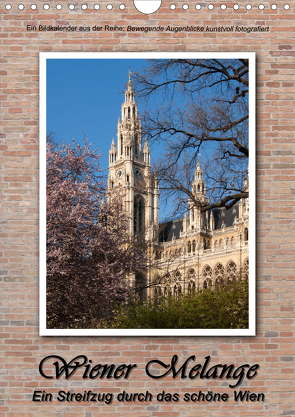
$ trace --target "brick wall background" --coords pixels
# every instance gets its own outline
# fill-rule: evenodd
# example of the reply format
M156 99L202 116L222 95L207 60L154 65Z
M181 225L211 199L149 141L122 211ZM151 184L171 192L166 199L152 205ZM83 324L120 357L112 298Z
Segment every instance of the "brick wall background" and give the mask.
M43 10L44 1L36 1L37 11L30 10L31 2L23 2L24 10L18 10L19 2L13 1L11 11L6 10L3 1L0 10L1 131L0 136L1 163L0 264L1 292L0 415L7 417L97 417L113 415L117 417L137 416L170 417L225 417L278 416L291 417L295 415L294 373L294 266L295 262L294 203L295 188L294 165L295 148L294 131L294 19L295 1L288 2L290 10L284 10L282 0L276 2L278 10L271 10L271 2L261 2L266 7L262 12L257 8L259 2L251 1L252 10L246 10L247 1L238 2L240 8L237 12L232 9L233 3L227 3L228 9L222 12L219 3L214 3L214 11L207 10L208 2L200 3L203 7L199 12L194 9L197 2L188 1L189 10L182 10L183 2L175 1L176 10L169 9L172 2L164 0L160 10L152 15L144 15L136 11L131 0L121 1L127 8L120 10L118 1L100 2L100 11L93 10L94 2L90 2L86 11L81 10L81 3L75 1L76 9L69 12L67 1L61 1L63 8L59 13L55 8L56 3L49 1L50 10ZM38 58L42 51L256 51L257 58L257 337L153 337L147 338L121 337L39 337L38 332L38 67ZM196 355L196 363L203 363L205 355L211 355L213 363L260 363L260 369L257 378L243 383L241 389L265 393L265 402L234 402L228 384L226 380L175 379L167 378L158 381L148 378L144 372L145 364L154 357L169 362L174 353L179 354L181 362L191 355ZM160 33L144 34L107 32L69 33L28 32L25 25L53 24L93 26L99 24L127 25L131 23L135 25L216 25L270 25L270 33L239 34ZM81 353L100 363L137 363L139 367L128 380L82 380L80 376L67 380L46 380L39 375L38 366L41 358L57 353L69 360ZM155 399L150 403L120 403L116 401L109 405L59 402L31 402L34 390L53 392L70 390L82 392L91 389L96 392L151 392ZM230 392L232 397L227 403L162 403L155 400L156 393L164 391L169 392ZM107 4L113 4L113 10L107 10Z

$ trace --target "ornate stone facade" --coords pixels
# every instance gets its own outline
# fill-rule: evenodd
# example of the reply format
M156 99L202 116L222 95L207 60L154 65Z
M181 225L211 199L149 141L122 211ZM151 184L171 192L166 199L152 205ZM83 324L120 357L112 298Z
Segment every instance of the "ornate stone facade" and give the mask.
M200 162L197 164L192 185L192 191L193 199L188 199L188 213L181 219L159 224L159 185L156 175L151 173L150 158L150 150L146 141L142 148L142 135L141 124L130 77L118 122L117 137L117 147L113 138L109 155L108 195L122 191L124 197L125 209L130 216L130 235L138 237L145 244L148 260L142 275L130 278L138 288L146 288L142 292L142 297L172 293L176 296L181 292L191 291L195 288L217 287L229 280L234 280L240 277L248 277L249 261L248 237L249 233L249 204L248 199L240 201L228 210L221 208L201 213L201 206L209 203L209 199L206 195L206 187ZM248 190L248 180L243 186Z

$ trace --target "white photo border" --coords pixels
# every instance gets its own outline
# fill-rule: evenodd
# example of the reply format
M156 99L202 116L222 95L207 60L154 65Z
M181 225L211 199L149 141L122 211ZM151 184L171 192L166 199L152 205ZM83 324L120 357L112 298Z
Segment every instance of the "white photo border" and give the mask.
M39 336L131 336L135 337L144 336L241 336L256 336L256 331L256 128L256 111L255 87L256 83L256 69L255 52L204 52L150 53L146 52L142 53L114 52L107 53L93 52L41 52L39 62L39 69L40 79L39 83L40 99L39 136ZM46 324L46 64L49 59L93 59L97 60L112 59L166 59L180 58L201 59L249 59L249 67L249 329L243 329L47 329Z

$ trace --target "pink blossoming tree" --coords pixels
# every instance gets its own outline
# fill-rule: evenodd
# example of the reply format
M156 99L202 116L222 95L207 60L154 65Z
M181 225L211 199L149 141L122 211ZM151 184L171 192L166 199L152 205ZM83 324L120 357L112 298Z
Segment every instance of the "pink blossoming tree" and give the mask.
M115 304L125 303L132 292L128 277L140 271L142 255L133 245L128 233L129 219L122 210L122 196L118 195L110 201L106 203L104 182L99 163L100 154L96 151L91 151L86 139L83 148L73 141L73 145L64 144L58 148L48 144L47 149L47 285L47 328L76 328L97 327L102 318L111 318Z

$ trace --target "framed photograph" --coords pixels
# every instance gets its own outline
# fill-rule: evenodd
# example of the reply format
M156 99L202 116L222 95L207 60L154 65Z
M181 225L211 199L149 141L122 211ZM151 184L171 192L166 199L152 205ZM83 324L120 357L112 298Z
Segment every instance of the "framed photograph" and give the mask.
M154 336L232 336L255 335L255 53L40 53L40 335L78 336L87 335Z

